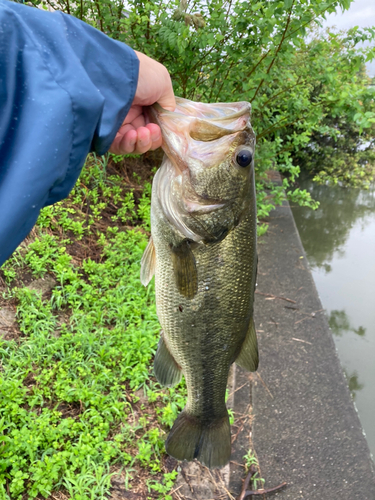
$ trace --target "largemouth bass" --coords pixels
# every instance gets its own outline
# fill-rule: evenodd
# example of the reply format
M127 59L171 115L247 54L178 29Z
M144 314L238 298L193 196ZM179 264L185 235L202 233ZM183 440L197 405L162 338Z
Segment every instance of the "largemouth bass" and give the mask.
M250 124L250 104L246 102L226 104L201 104L178 98L176 110L172 113L157 106L152 109L153 120L160 125L163 137L164 160L153 181L151 208L151 237L142 259L141 281L146 286L155 273L156 305L162 332L154 362L154 373L163 386L174 386L185 375L188 395L187 404L176 420L166 441L166 452L179 460L196 458L210 468L223 466L229 461L231 452L230 426L225 400L227 382L230 366L234 362L251 371L256 371L258 364L258 350L253 318L253 305L257 263L256 248L256 205L253 163L255 136Z

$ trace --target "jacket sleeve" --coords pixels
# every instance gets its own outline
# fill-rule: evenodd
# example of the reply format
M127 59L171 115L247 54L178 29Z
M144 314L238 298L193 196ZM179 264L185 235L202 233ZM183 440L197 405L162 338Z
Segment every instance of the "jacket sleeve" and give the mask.
M93 151L103 155L109 148L132 103L137 85L139 62L133 50L77 19L59 12L51 13L4 0L0 0L0 266L8 258L33 227L42 208L67 196L75 184L88 153Z

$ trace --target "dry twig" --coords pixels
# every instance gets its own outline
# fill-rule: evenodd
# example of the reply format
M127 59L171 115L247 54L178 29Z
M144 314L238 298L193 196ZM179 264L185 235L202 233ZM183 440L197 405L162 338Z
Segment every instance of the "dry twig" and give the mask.
M260 380L263 385L271 397L273 400L274 398L274 397L264 381L263 380L259 372L256 372L257 376Z
M255 293L260 295L268 297L273 299L277 299L284 300L290 302L294 304L297 302L291 299L279 296L277 296L270 294L260 292L256 290Z
M252 478L256 473L256 468L252 465L248 474L243 484L240 495L237 498L237 500L243 500L248 497L254 495L264 495L273 492L277 491L282 488L287 485L286 481L277 486L272 488L263 489L255 490L247 490L248 487Z

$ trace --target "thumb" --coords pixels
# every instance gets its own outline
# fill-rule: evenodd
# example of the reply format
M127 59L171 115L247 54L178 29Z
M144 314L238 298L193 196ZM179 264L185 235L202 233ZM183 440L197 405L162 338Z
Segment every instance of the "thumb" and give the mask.
M165 70L165 82L162 95L161 95L157 101L159 105L165 109L170 111L174 111L176 107L176 102L172 84L170 76L167 70Z

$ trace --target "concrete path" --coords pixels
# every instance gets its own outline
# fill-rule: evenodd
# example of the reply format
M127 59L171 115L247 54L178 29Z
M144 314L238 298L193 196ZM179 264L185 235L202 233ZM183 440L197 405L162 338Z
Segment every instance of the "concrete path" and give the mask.
M375 500L375 480L374 465L338 359L334 344L289 206L285 204L273 211L269 219L269 229L259 246L258 282L255 311L256 325L260 347L260 365L258 374L250 377L240 369L236 368L236 392L234 396L234 408L237 413L243 413L245 423L234 443L233 462L243 463L242 457L249 447L250 420L245 418L250 404L252 415L251 440L258 457L262 476L266 479L265 487L272 487L286 480L288 487L268 497L283 500ZM239 493L244 472L239 465L232 463L229 489L235 496Z

